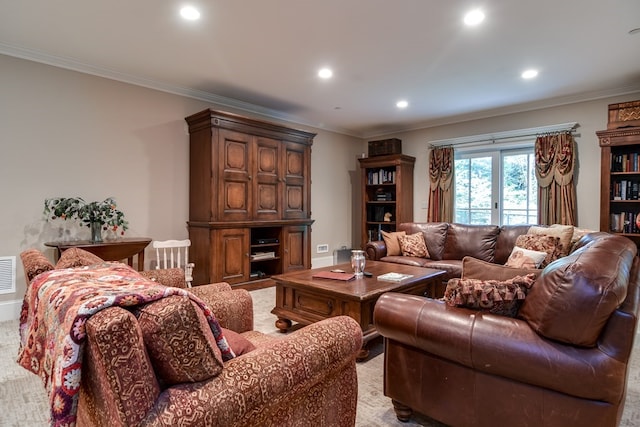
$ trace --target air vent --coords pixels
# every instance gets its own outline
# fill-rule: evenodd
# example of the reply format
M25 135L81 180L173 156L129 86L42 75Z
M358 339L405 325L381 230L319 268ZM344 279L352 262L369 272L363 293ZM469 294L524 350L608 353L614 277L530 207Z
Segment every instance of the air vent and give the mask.
M4 257L0 257L0 294L15 293L15 282L16 256L6 256Z

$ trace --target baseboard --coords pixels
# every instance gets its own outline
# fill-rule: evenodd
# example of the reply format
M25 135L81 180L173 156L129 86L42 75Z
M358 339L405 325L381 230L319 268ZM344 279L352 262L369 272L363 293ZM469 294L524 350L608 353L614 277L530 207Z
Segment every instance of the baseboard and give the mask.
M19 320L21 308L23 300L10 300L8 301L0 301L0 321L15 320Z
M312 258L311 262L312 266L312 268L318 268L330 266L334 265L333 260L333 256L328 256L324 257Z

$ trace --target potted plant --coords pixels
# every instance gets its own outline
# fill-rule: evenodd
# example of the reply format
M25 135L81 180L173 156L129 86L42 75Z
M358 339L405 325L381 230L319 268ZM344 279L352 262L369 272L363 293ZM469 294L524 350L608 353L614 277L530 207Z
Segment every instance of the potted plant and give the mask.
M88 226L91 230L91 242L102 242L101 231L111 229L114 233L121 229L121 235L128 229L128 222L124 219L124 215L122 211L118 210L115 200L110 197L101 202L96 201L87 203L81 198L57 198L45 199L44 206L44 213L48 220L54 220L59 218L65 220L71 219L80 221L82 226Z

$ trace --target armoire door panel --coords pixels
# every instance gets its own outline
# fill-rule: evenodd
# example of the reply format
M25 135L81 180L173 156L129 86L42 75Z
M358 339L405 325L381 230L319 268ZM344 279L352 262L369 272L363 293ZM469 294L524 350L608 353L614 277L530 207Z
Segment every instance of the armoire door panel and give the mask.
M257 220L275 220L281 218L281 191L282 185L280 155L281 142L277 140L263 137L257 137L255 143L255 172L253 218Z
M284 247L283 266L283 272L285 272L300 269L311 268L308 261L310 249L309 246L308 226L288 226L283 228L283 233L285 245Z
M285 143L284 168L284 184L283 219L305 218L309 218L309 203L308 196L310 183L309 170L309 156L310 152L308 148L299 144Z
M223 130L220 133L221 142L220 146L222 162L220 172L218 199L220 216L221 220L245 220L250 218L251 194L251 152L250 147L252 136L242 133Z
M248 280L249 274L249 260L248 256L249 240L249 230L245 228L241 229L226 229L218 230L218 241L216 246L217 251L210 255L216 257L218 268L217 277L218 281L225 281L231 283L238 283Z

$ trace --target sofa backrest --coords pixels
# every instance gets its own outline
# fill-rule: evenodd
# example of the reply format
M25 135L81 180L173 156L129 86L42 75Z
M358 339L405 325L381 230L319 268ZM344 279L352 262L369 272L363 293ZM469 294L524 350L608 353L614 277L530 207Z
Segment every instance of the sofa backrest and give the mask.
M411 222L409 223L401 223L398 227L398 231L404 231L408 234L414 234L420 232L424 233L423 234L430 258L435 261L442 260L444 252L445 242L447 235L447 231L449 224L445 222L435 222L421 223Z
M506 225L500 227L500 232L497 239L494 262L498 264L505 264L507 261L515 245L517 238L521 235L527 234L527 233L531 225Z
M499 227L494 225L474 225L440 222L430 222L424 223L411 222L398 225L398 231L404 231L408 234L413 234L419 232L423 233L430 257L433 261L448 260L461 260L466 256L470 256L489 262L505 264L512 251L518 236L527 233L530 225L512 225Z

